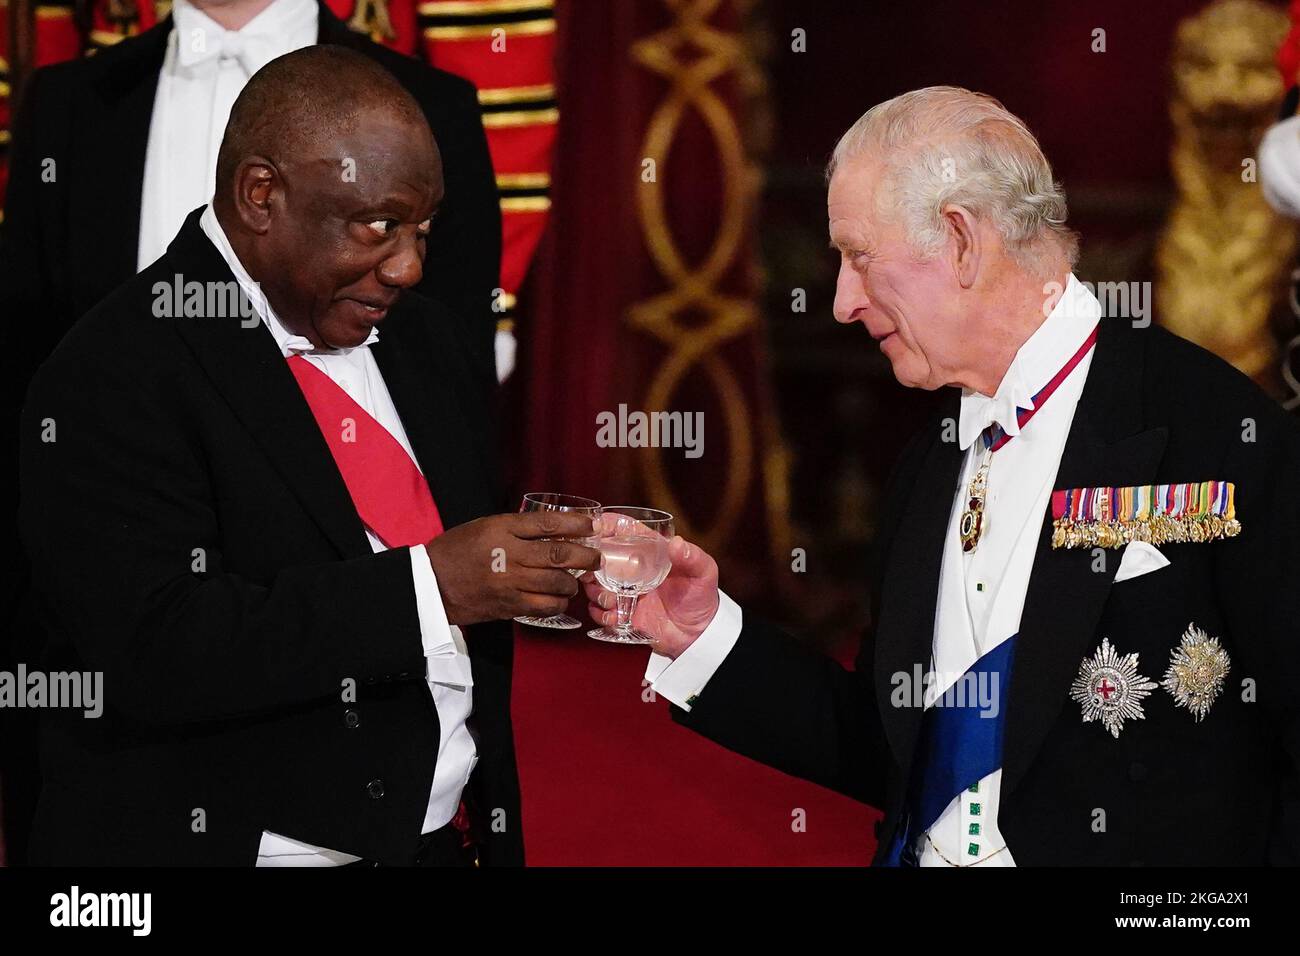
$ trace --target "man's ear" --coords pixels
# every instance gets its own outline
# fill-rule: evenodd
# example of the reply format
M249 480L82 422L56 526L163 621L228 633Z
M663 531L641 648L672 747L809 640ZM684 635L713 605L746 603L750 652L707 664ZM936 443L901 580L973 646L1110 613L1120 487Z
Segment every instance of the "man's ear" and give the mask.
M258 235L264 235L270 227L273 203L279 190L280 183L278 171L270 160L262 157L249 157L240 163L234 175L234 205L236 214L245 228Z
M950 248L951 261L955 277L963 289L970 289L974 284L979 271L983 247L983 243L973 215L967 208L956 204L948 204L943 207L941 214L952 240Z

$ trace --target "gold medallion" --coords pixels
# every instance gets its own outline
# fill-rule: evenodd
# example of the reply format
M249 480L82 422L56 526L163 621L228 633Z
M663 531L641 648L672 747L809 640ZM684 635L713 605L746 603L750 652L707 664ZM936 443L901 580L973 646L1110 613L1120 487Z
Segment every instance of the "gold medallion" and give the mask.
M991 450L987 450L980 466L969 485L967 495L967 506L961 516L958 529L963 553L971 553L976 549L984 528L984 510L988 476L992 454Z
M1188 709L1198 723L1205 717L1213 703L1222 692L1226 676L1230 668L1230 658L1216 637L1211 637L1202 629L1190 623L1177 648L1172 651L1170 663L1161 685L1174 699L1177 706Z

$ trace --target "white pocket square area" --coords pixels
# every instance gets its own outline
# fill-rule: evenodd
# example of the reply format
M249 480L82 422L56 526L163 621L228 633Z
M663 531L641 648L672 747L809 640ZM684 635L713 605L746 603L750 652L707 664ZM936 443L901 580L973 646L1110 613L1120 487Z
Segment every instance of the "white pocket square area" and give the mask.
M1113 583L1119 583L1168 566L1171 562L1154 546L1144 541L1132 541L1124 548L1120 564Z

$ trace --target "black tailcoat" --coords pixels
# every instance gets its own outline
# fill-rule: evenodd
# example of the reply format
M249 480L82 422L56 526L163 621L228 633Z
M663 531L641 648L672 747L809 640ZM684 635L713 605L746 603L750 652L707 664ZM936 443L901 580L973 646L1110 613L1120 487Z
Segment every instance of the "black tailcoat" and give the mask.
M20 527L31 558L36 608L47 637L45 669L103 672L106 712L97 720L69 710L42 713L41 753L44 782L32 842L37 863L253 864L262 829L381 861L409 854L421 830L439 744L438 718L424 678L423 652L407 548L373 554L342 478L269 329L233 318L158 318L152 314L156 281L234 281L231 272L199 226L196 210L162 259L124 285L79 321L35 378L22 419ZM442 306L408 291L384 319L373 352L447 528L500 509L490 403L465 349L464 330ZM523 851L509 706L512 638L508 623L468 627L479 760L470 783L475 805L488 828L487 863L522 863ZM348 680L359 688L355 703L343 696ZM56 441L42 441L42 429L52 423Z
M1090 550L1052 550L1050 509L1044 516L1019 632L1007 704L999 827L1018 865L1251 864L1300 862L1300 617L1300 428L1246 378L1213 355L1162 330L1104 320L1053 488L1124 486L1223 479L1234 482L1242 534L1226 541L1162 545L1170 566L1114 584L1121 552L1109 551L1100 570ZM674 718L732 749L885 809L878 846L887 849L900 819L921 723L920 708L893 706L894 676L929 667L943 543L963 454L943 420L957 421L959 397L955 388L930 425L910 443L895 470L884 506L874 579L872 632L864 641L854 672L814 653L773 625L746 614L742 637L688 713L673 707ZM1128 721L1116 740L1098 723L1086 723L1068 692L1081 664L1107 638L1120 653L1138 652L1140 673L1159 682L1189 622L1218 637L1232 658L1226 688L1201 723L1161 688L1145 700L1145 720Z

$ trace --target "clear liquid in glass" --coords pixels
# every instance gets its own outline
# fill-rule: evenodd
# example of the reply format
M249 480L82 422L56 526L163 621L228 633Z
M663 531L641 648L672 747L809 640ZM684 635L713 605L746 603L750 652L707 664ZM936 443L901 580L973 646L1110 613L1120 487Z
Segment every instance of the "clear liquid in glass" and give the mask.
M594 573L598 582L609 591L626 594L639 594L647 592L659 586L671 570L668 539L660 535L641 535L630 534L605 537L600 540L600 549L603 555L603 566Z

